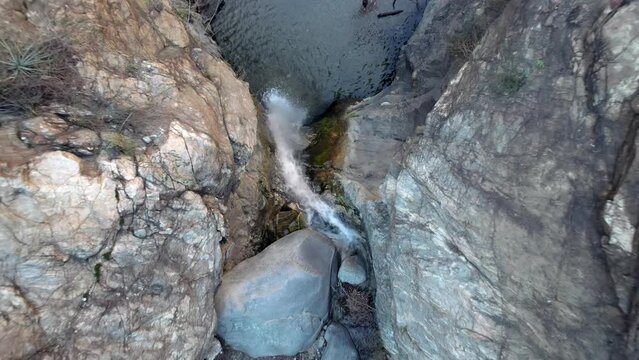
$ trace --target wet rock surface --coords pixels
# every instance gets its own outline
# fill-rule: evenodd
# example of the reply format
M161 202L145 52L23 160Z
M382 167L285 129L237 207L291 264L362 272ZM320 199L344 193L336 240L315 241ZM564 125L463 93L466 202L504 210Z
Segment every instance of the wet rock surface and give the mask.
M218 327L217 332L228 345L253 357L284 355L294 355L307 349L313 344L329 315L331 285L334 281L337 253L330 240L314 230L304 229L293 233L277 241L255 256L240 263L224 275L220 286L216 294L216 308L218 315Z

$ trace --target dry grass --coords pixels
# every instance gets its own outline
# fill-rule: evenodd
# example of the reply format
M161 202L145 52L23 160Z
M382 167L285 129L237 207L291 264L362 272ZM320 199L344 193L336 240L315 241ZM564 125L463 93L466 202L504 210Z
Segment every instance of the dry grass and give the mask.
M348 315L353 325L360 326L369 326L375 322L375 311L371 305L371 298L369 293L352 286L344 286L346 305L348 311Z
M102 136L104 143L106 149L113 150L124 155L129 156L134 156L136 148L138 147L138 142L133 138L123 134L110 132L108 133L103 133Z

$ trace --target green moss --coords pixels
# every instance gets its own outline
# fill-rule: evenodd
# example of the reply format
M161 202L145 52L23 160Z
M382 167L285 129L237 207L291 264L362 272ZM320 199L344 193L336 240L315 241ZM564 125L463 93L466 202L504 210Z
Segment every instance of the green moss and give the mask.
M503 95L512 95L518 92L526 83L528 79L528 72L521 69L515 65L509 64L501 68L501 69L496 75L496 92L497 92Z
M102 265L101 263L97 263L94 267L94 276L96 280L96 282L100 282L101 276L101 269Z
M301 214L298 214L298 215L294 221L289 227L288 229L289 233L290 233L306 228L307 226Z
M102 258L106 261L110 261L112 258L112 251L107 251L109 252L105 252L102 256Z
M330 161L334 161L338 155L341 141L347 129L347 124L340 114L332 114L324 118L312 125L313 131L315 135L311 144L307 150L310 156L312 165L317 166L323 166Z

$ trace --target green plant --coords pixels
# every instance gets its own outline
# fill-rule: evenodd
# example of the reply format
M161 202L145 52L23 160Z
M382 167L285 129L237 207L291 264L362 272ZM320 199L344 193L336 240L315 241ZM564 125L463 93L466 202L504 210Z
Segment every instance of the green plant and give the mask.
M5 76L10 79L16 79L39 75L45 75L52 70L48 67L53 61L53 54L47 51L45 47L34 44L30 44L25 46L20 46L7 40L1 39L0 45L6 53L6 58L0 61L5 70Z
M347 121L341 117L344 115L340 114L331 114L312 125L314 136L312 143L307 150L311 157L312 165L321 166L335 158L339 149L339 144L347 129Z
M5 39L0 39L0 113L13 113L33 110L37 106L53 102L64 102L74 97L80 84L80 78L75 68L76 59L72 50L63 42L57 39L27 44L23 44Z
M525 71L512 64L508 64L508 65L504 67L498 72L496 82L497 92L498 92L504 95L511 95L519 91L525 84L528 78L528 73Z

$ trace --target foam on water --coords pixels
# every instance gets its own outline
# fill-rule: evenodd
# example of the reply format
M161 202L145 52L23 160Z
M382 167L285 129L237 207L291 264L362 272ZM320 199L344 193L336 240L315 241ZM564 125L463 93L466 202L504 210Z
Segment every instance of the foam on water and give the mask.
M307 111L291 101L283 94L276 90L270 90L264 94L264 103L267 109L267 122L276 145L276 157L286 185L295 199L299 202L306 214L309 224L314 224L322 232L333 232L329 235L332 239L347 242L343 245L348 246L357 236L356 232L343 223L339 218L334 209L330 206L317 194L312 189L304 173L302 165L296 156L305 145L302 128L307 117ZM312 221L317 214L329 227L323 226L324 224ZM330 231L330 227L336 229L337 233Z

